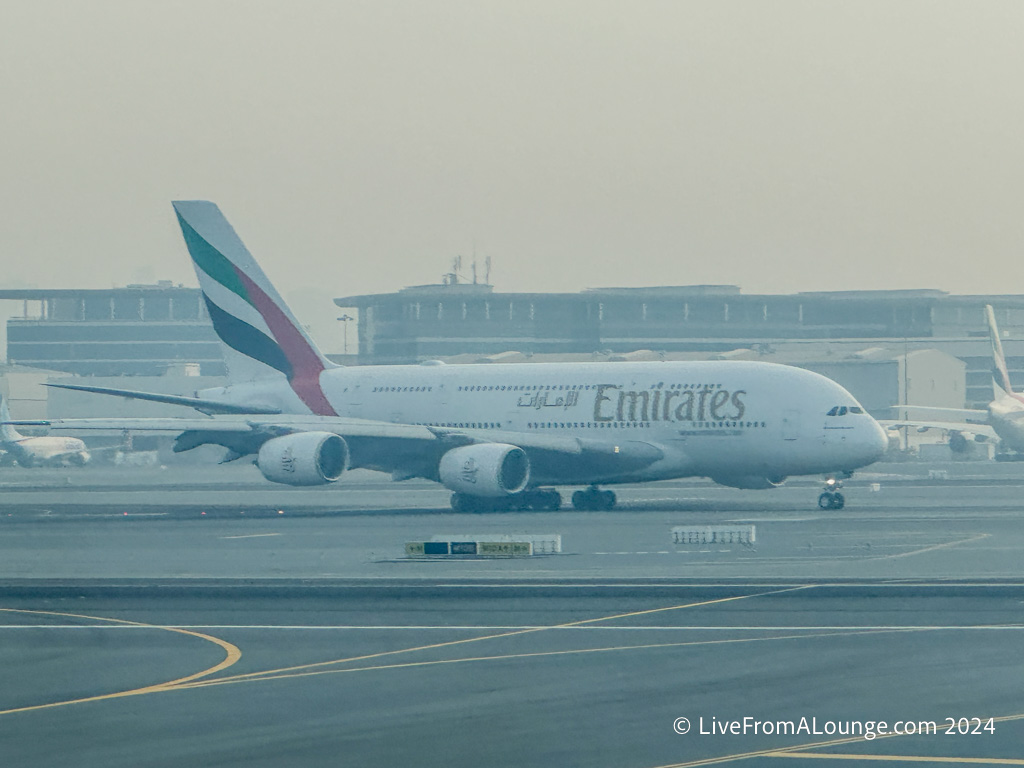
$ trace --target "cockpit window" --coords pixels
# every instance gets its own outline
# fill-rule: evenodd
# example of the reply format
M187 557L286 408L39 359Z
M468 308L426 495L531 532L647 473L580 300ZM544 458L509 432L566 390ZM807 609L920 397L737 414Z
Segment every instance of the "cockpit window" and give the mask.
M835 406L825 415L832 416L844 416L848 413L855 414L863 414L864 412L862 407L856 406Z

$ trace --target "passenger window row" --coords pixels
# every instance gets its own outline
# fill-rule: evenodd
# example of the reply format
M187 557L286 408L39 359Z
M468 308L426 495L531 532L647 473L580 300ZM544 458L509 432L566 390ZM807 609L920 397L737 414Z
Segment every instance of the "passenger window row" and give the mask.
M573 385L563 384L535 384L533 385L474 385L458 386L457 391L512 391L516 392L531 391L578 391L598 389L598 384L577 384ZM722 385L672 384L667 388L680 390L687 389L715 388L721 389ZM650 386L652 390L662 389L666 385L662 383Z
M588 390L592 388L592 385L470 385L458 387L458 391L538 391L542 390L551 391L557 391Z
M468 423L462 422L456 423L452 422L444 423L432 423L415 422L416 425L450 428L488 429L501 429L500 423L485 422L478 422Z

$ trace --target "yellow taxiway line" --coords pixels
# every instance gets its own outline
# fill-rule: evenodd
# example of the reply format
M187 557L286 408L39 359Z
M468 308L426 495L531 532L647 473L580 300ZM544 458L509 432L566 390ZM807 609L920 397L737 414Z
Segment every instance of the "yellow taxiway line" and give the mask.
M161 630L198 638L219 645L225 652L225 658L218 664L190 675L165 682L143 687L75 699L1 710L0 715L4 715L45 709L82 703L99 701L170 690L223 670L235 664L241 657L241 651L234 645L219 638L190 630L111 618L60 612L18 609L0 608L0 612L82 619L108 622L114 624Z

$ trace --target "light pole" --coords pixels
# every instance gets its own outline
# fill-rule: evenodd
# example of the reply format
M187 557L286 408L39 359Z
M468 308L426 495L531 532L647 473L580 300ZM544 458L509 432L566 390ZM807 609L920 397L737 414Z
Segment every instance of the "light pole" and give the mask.
M348 322L356 319L346 313L336 319L343 323L343 354L347 356L348 353L347 348L347 334Z

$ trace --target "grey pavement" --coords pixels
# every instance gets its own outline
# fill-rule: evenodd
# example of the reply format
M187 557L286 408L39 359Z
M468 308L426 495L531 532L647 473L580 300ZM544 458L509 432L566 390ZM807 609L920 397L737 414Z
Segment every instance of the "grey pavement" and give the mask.
M693 481L621 488L621 508L605 513L453 514L444 491L423 483L394 486L364 474L337 488L292 491L265 484L247 468L147 469L129 475L105 469L35 475L15 470L0 477L0 755L11 766L337 766L618 766L904 764L932 759L1018 763L1024 753L1022 515L1023 465L962 465L932 478L918 465L883 465L847 484L848 507L838 513L816 508L817 485L803 481L772 492L735 491ZM563 554L511 559L409 560L403 542L444 534L559 533ZM675 525L754 525L756 544L679 546L670 539ZM937 727L938 734L864 738L880 721Z

